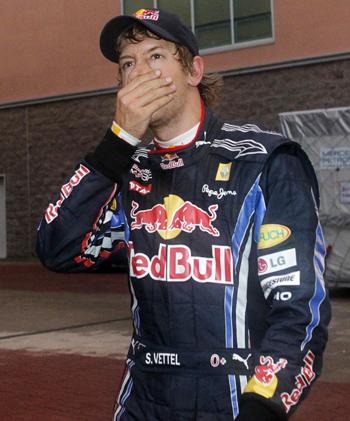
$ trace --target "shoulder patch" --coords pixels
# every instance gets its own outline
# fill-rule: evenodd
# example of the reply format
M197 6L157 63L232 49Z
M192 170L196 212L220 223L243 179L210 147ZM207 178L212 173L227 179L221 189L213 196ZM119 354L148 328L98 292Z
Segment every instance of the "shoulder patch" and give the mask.
M237 131L245 133L249 132L262 133L274 134L275 135L282 136L281 133L261 129L259 126L252 124L246 124L242 126L235 125L227 123L224 123L222 127L221 126L221 130L229 132L232 132Z
M264 145L261 143L251 139L240 140L236 141L229 139L215 139L212 143L211 147L218 148L223 148L228 150L231 152L236 152L235 158L238 158L242 156L258 154L266 154L268 153Z

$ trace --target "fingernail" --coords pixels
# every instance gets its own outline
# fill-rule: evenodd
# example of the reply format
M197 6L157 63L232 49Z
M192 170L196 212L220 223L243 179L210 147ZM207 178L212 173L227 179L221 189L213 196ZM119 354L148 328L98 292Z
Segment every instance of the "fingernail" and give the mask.
M172 80L172 78L171 77L167 77L165 78L166 82L171 82Z
M156 70L155 72L156 76L160 76L161 72L160 70Z

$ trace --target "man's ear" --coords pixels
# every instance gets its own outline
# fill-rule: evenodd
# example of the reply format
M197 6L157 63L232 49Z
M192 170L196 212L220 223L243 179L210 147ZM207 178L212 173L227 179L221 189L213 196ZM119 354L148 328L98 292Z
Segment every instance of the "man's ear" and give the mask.
M203 58L199 56L195 56L193 59L192 66L192 70L190 74L188 76L188 84L191 86L195 87L199 85L202 79L204 72L204 65Z

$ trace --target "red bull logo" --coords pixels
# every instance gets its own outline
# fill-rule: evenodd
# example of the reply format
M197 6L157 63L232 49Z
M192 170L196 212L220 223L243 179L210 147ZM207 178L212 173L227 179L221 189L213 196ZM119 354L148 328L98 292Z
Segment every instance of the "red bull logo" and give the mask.
M273 380L276 373L282 369L286 367L288 361L286 359L280 358L276 364L270 356L266 357L262 356L260 358L260 366L255 367L255 378L261 383L267 386L271 384Z
M76 187L86 175L90 173L90 170L83 165L81 163L79 167L69 181L61 187L60 197L57 201L56 204L50 203L45 213L45 219L48 224L52 222L58 215L58 209L62 206L63 201L69 197L74 187Z
M175 153L167 153L161 157L162 162L160 164L161 168L165 170L172 169L184 166L183 158L179 158L179 156Z
M159 10L140 9L134 13L133 16L139 19L144 20L150 20L157 21L159 18Z
M132 209L130 215L133 220L131 226L131 230L145 228L147 232L151 233L158 232L161 237L165 239L171 239L176 237L182 232L191 233L197 228L217 238L220 234L219 230L213 226L213 222L216 220L217 216L216 212L218 208L217 203L208 207L208 212L189 201L184 202L179 196L171 195L164 199L164 204L155 204L151 209L138 210L139 206L138 202L132 201Z
M201 283L205 283L209 282L226 285L233 284L233 274L232 255L230 247L224 246L212 246L212 257L203 257L193 256L190 248L184 245L172 245L160 244L157 255L150 257L143 253L136 253L132 242L129 243L130 261L130 275L140 279L149 276L154 280L172 282L183 282L192 279L197 282Z
M289 412L291 407L297 404L301 396L304 389L309 386L316 376L313 367L315 356L310 349L303 360L305 364L301 369L301 373L296 376L295 380L296 380L294 389L289 393L282 393L281 398L287 413Z

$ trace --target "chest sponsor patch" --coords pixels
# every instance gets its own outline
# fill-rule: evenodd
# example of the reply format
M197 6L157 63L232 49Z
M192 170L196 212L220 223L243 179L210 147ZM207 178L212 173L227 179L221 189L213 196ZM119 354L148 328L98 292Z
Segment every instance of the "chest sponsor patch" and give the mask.
M297 264L296 253L295 247L294 249L289 249L274 253L262 256L258 258L258 274L263 275L280 271L294 266Z
M130 170L131 174L132 174L136 177L134 178L139 178L143 181L146 182L152 179L152 174L150 170L148 169L140 169L138 165L134 163Z
M229 180L231 171L232 164L231 162L229 163L219 163L215 180L218 181L227 181Z
M142 185L139 183L135 181L130 181L129 184L129 190L131 191L135 191L143 196L151 192L152 186L153 185Z
M178 168L184 166L184 162L182 158L181 158L175 153L167 153L161 157L161 161L160 166L163 170L166 170Z
M273 289L277 287L284 286L293 286L300 285L300 271L296 271L284 275L268 277L261 281L261 285L265 298L267 299Z
M273 247L284 242L289 238L291 234L291 230L287 226L276 224L263 224L260 229L259 238L258 249L265 249Z

